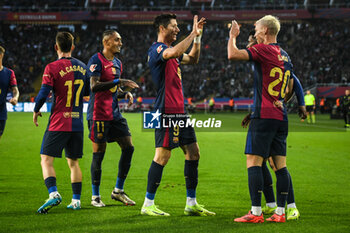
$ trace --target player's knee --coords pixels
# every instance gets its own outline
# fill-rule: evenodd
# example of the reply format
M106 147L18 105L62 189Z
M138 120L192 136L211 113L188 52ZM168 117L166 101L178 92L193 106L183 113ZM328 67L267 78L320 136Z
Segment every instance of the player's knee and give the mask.
M194 151L196 152L188 153L189 154L185 157L188 157L188 160L199 160L200 159L200 155L199 151Z
M46 155L41 155L41 165L42 167L47 166L53 166L53 157L50 157Z
M155 156L154 159L155 162L163 166L164 166L168 163L170 156Z
M126 138L123 140L119 140L118 142L122 150L131 149L129 148L134 148L134 147L130 139Z
M79 164L78 159L71 159L67 158L67 161L69 168L73 169L72 168L80 167L79 166Z

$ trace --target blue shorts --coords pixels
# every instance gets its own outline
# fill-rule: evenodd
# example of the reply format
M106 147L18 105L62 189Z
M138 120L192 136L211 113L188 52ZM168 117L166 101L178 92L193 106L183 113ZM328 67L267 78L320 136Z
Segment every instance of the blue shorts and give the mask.
M177 126L178 127L171 127L167 128L155 129L155 147L162 147L172 149L180 146L187 145L197 142L196 137L196 135L193 127L187 127L181 128Z
M284 156L286 155L286 140L288 133L288 122L272 119L252 119L250 123L246 141L245 154L250 154L262 156L263 158L267 158L271 156L279 155Z
M1 137L3 133L5 128L6 122L6 120L0 120L0 135Z
M131 135L127 122L126 118L122 118L118 120L108 121L101 121L89 120L88 122L88 126L90 131L89 136L92 142L99 143L111 142L115 142L117 138L129 136L131 136Z
M54 131L50 131L46 130L44 135L40 153L44 155L61 158L63 149L65 150L65 156L68 158L75 159L82 158L83 154L83 132L70 132Z

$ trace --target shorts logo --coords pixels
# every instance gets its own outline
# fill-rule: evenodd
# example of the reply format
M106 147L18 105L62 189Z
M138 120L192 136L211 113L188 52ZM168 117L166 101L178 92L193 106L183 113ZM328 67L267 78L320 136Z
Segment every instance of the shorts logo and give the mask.
M162 45L161 45L157 47L157 53L160 53L161 52L163 48L162 49Z
M103 137L103 133L98 133L97 136L98 139L102 139Z
M96 67L97 67L97 64L92 64L89 69L90 69L91 72L94 72Z
M178 143L179 142L179 138L177 137L173 137L173 143Z
M146 129L159 129L161 125L160 120L161 113L160 113L158 109L156 112L144 112L143 115L143 128Z

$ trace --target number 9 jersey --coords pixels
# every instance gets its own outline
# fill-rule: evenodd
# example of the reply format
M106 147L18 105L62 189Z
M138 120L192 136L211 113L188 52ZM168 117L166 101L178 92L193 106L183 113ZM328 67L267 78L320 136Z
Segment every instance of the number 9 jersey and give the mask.
M278 44L274 43L275 44L258 44L253 46L247 50L249 55L249 60L254 61L254 103L252 115L252 118L271 119L275 119L283 121L288 121L284 100L289 80L291 77L293 65L288 55Z

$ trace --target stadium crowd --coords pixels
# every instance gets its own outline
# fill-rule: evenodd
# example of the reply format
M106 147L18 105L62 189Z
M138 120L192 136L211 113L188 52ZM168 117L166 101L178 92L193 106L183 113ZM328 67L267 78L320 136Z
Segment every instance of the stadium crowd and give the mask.
M316 21L286 22L279 35L279 41L291 57L297 75L305 88L318 83L350 83L350 59L348 54L350 43L349 30L346 22L334 20L318 20ZM207 22L202 40L202 49L199 64L195 66L182 66L182 72L184 91L185 96L194 98L194 101L206 98L210 96L219 97L252 97L253 75L252 64L246 64L227 60L226 43L228 36L227 24L222 23ZM56 59L56 54L54 50L54 38L46 36L55 34L58 29L57 26L42 25L42 26L0 24L0 44L7 49L4 61L4 65L14 70L17 78L22 101L28 101L30 95L34 96L35 80L41 80L41 75L46 64ZM137 81L141 87L136 91L138 96L154 98L155 94L147 64L147 50L155 40L156 36L150 25L102 25L98 23L87 25L77 25L73 33L76 39L76 48L72 55L87 63L90 56L101 49L100 36L107 27L115 29L120 32L123 40L123 46L120 56L123 63L123 77ZM238 45L241 49L246 46L249 31L255 29L249 24L242 24L241 33L238 39ZM180 37L187 35L191 27L191 22L185 22L180 25ZM69 30L66 27L58 30ZM338 40L342 43L333 43Z
M111 3L110 1L101 2L96 2L89 0L73 1L75 0L62 0L58 1L54 0L4 0L0 2L0 10L16 12L29 12L72 11L101 10L140 11L178 10L234 10L257 9L305 9L305 0L244 0L240 1L232 0L215 0L208 2L198 2L186 0L152 0L148 1L140 0L115 0ZM330 2L329 0L309 0L307 3L307 7L316 8L328 8L332 3L332 7L349 7L350 1L348 0L335 0Z

